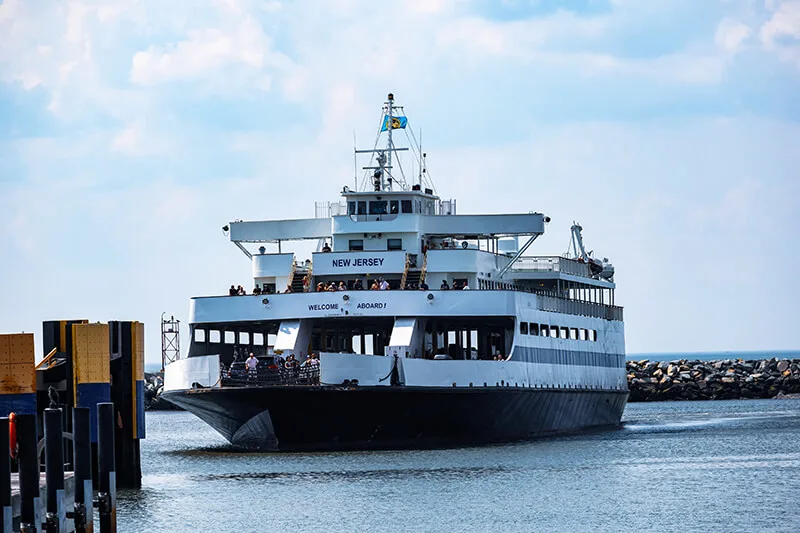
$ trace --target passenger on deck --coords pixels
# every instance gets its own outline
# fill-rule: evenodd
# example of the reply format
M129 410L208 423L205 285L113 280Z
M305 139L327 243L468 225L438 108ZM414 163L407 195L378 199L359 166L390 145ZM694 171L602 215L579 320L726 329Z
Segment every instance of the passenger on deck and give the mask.
M310 363L312 367L319 367L320 362L319 359L319 354L312 354L311 357L311 363Z
M334 292L337 290L337 286L335 282L333 281L331 281L327 287L327 291L330 292Z
M316 292L323 292L327 289L326 288L323 282L318 282L316 288Z
M338 286L337 289L339 291L346 291L347 289L347 287L344 281L340 281Z
M246 295L246 291L244 289L240 284L237 288L237 295Z
M463 286L462 285L461 290L470 290L470 288L467 281L465 279Z
M309 292L310 279L308 274L306 274L303 278L303 292Z
M263 292L262 291L258 284L256 284L254 289L253 290L252 294L255 295L259 295Z
M258 363L257 359L251 351L246 361L246 367L248 371L248 374L254 374L256 371Z
M323 246L321 251L327 253L327 252L331 252L331 249L327 242L328 241L326 241Z
M380 278L380 282L379 287L380 290L389 290L390 288L389 284L384 278Z
M229 296L235 296L237 295L237 291L236 286L235 288L232 284L229 290Z
M379 285L378 280L373 280L373 282L370 287L370 290L380 290L380 286Z
M427 284L423 281L419 286L419 290L429 290L429 288Z
M450 288L446 280L443 280L441 286L440 285L440 290L449 290Z
M357 279L354 284L353 286L353 290L363 290L363 286L361 280L359 279Z
M287 286L284 292L286 294L292 293L293 291L291 285L287 285Z

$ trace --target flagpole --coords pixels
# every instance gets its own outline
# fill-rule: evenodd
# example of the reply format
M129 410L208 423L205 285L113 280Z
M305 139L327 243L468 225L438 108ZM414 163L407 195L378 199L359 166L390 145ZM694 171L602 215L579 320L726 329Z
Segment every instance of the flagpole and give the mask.
M392 167L392 156L393 142L392 140L393 124L392 118L393 114L393 99L394 101L393 93L388 93L387 126L387 134L388 132L387 149L388 155L386 172L389 172ZM382 176L381 188L383 189L383 174Z

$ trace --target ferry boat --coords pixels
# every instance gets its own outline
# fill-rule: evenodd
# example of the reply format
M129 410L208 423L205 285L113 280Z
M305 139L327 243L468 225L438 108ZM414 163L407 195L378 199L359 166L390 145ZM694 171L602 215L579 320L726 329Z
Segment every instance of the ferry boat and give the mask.
M571 252L561 256L526 255L551 219L542 213L456 214L456 200L442 199L434 190L425 158L402 108L390 93L383 105L378 139L372 149L355 151L365 175L342 189L340 201L316 205L315 218L229 222L222 229L251 263L255 292L231 289L228 295L193 297L190 304L190 345L186 356L166 365L163 397L199 417L238 447L267 451L434 447L506 442L580 430L618 426L628 397L622 308L615 305L614 266L585 252L580 225L572 224ZM308 259L286 249L306 240ZM394 139L405 131L410 146L398 147Z

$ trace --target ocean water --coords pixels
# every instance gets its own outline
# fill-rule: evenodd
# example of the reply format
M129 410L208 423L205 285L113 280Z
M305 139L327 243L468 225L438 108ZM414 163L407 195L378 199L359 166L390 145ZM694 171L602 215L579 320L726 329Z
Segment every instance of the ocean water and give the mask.
M118 501L118 530L122 532L317 532L332 531L506 532L729 531L800 532L800 515L795 508L800 490L800 399L629 404L620 429L506 445L422 451L280 454L236 453L218 434L186 412L147 412L147 439L142 443L143 487L140 491L121 490Z

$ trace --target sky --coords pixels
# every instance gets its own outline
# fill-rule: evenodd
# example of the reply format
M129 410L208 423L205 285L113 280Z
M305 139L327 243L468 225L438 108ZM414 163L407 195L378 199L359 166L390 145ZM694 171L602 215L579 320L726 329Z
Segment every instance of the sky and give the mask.
M41 331L41 321L54 319L137 320L145 322L147 362L160 361L160 315L164 312L186 322L190 296L223 294L231 283L251 286L249 261L220 231L227 221L314 217L314 201L335 201L342 186L353 184L353 136L371 146L387 92L404 105L410 127L423 131L429 171L442 198L457 198L459 213L546 213L553 221L531 251L541 255L566 253L572 220L581 222L587 247L616 265L617 302L625 307L627 352L799 349L797 332L800 199L800 0L409 0L391 3L369 1L127 0L1 0L0 5L0 332Z

